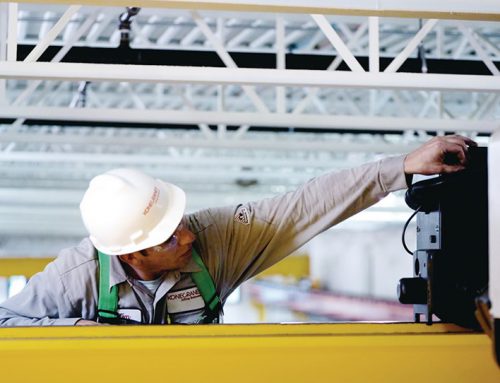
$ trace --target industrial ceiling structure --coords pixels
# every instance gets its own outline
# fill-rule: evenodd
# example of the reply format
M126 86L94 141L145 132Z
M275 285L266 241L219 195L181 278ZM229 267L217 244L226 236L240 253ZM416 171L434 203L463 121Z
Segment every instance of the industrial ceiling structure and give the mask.
M77 206L90 178L103 171L121 166L141 168L157 177L179 184L188 192L188 210L237 203L288 191L318 174L355 165L384 156L408 152L433 135L454 132L468 135L484 143L500 125L500 3L493 0L474 3L455 1L383 1L377 2L316 0L304 5L298 1L192 1L176 2L155 0L104 3L81 1L79 6L63 0L52 4L33 1L0 4L0 254L28 252L27 240L49 241L85 235ZM395 213L404 211L402 200L394 197L377 209Z

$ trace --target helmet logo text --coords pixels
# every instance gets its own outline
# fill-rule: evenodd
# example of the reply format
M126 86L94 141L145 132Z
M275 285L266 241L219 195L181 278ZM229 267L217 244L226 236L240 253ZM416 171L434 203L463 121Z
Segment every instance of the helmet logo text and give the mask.
M153 193L146 207L143 212L143 215L147 215L153 206L158 200L159 196L159 192L160 192L159 188L155 186L153 192Z

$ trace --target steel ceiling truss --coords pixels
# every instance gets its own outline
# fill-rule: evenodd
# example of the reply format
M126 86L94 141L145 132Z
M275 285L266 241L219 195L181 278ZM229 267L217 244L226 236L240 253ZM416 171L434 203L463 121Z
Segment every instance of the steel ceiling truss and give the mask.
M286 52L298 54L319 54L337 56L337 51L323 31L321 24L322 17L318 15L282 15L278 17L267 14L244 13L236 14L221 14L213 12L202 12L174 10L155 10L144 8L134 19L131 25L130 43L132 48L140 49L187 50L213 50L212 42L206 31L206 27L218 34L226 50L233 52L253 52L274 53L279 49L276 44L283 44ZM427 58L478 59L473 40L464 35L464 28L471 31L475 39L497 60L499 56L500 36L498 22L476 22L453 20L437 20L430 23L424 31L423 45ZM370 40L370 28L377 28L373 21L379 19L379 43L381 57L393 57L402 51L421 28L421 20L415 19L379 18L344 16L327 17L341 39L346 42L355 56L368 56ZM120 32L118 28L118 18L125 8L104 8L82 7L76 14L72 13L63 32L57 35L52 44L63 45L72 39L73 33L89 18L95 19L86 33L73 45L97 47L117 47L120 41ZM17 44L37 45L61 17L61 7L53 7L52 11L22 4L18 12ZM282 20L284 33L283 41L278 41L279 24ZM416 57L417 51L412 51L411 56Z
M242 125L245 132L253 122L265 121L268 126L293 126L293 121L306 117L300 127L315 127L314 119L321 121L324 116L338 117L332 119L331 128L342 128L335 120L343 122L352 115L354 124L346 124L349 129L356 129L356 117L402 117L400 128L408 127L405 118L419 118L415 124L434 130L451 131L463 130L465 120L472 120L475 127L480 120L485 128L476 130L490 132L495 126L494 121L499 112L498 79L499 70L496 65L500 50L500 25L495 22L472 22L445 20L382 19L377 17L350 17L314 15L293 16L279 15L256 19L254 14L234 14L221 17L212 12L157 10L141 10L131 23L131 48L214 50L227 68L183 68L127 66L122 76L114 76L115 66L106 73L103 66L57 64L74 45L102 45L117 46L120 36L116 21L124 9L71 6L63 11L60 6L41 12L38 7L10 4L3 11L8 14L6 60L0 64L0 75L9 78L38 78L30 81L9 80L4 90L5 98L0 116L17 118L15 125L21 124L20 113L27 118L66 120L78 118L72 109L85 103L95 120L112 115L127 115L123 110L135 109L142 113L162 111L161 119L169 123L169 112L188 111L193 118L174 118L173 123L198 124L207 137L214 136L207 124L217 125L222 135L227 124ZM420 53L424 73L426 57L481 60L492 75L468 76L415 73L402 75L398 71L408 58ZM286 52L320 54L335 57L324 75L328 88L312 87L322 83L321 72L298 72L286 69ZM230 53L248 50L276 53L276 70L239 70ZM18 72L10 73L8 64L15 61L15 46L20 43L36 44L22 65L14 64ZM53 66L42 71L35 63L50 44L63 46L52 60ZM392 57L390 64L381 72L380 57ZM361 56L368 57L369 67L366 71L357 59ZM147 72L149 84L134 75L141 72ZM342 62L346 63L351 72L336 71ZM227 112L235 114L225 122L219 116ZM97 75L93 82L85 82L84 76L93 79L89 72ZM165 71L175 72L178 77L165 75ZM41 113L34 106L43 107L47 113ZM445 92L446 87L462 92ZM314 76L319 80L311 82L307 79ZM367 129L366 124L360 124L360 129ZM56 81L42 81L52 78Z
M0 234L63 235L84 234L75 208L90 177L115 166L134 166L185 187L190 197L190 209L241 202L284 192L325 171L354 165L388 154L405 153L427 138L427 133L463 132L475 138L479 132L487 135L498 128L499 98L500 24L496 21L423 20L368 16L342 16L314 14L279 14L142 8L132 20L129 45L132 50L150 49L168 51L215 52L224 68L64 63L64 59L73 47L118 49L122 35L118 28L118 18L126 8L82 6L39 6L30 4L2 3L0 7L0 119L0 217ZM482 74L456 74L426 73L427 60L463 60L485 64ZM244 68L234 59L235 53L274 54L275 68ZM286 59L292 55L330 58L327 70L289 69ZM50 45L61 47L48 63L39 61ZM420 73L403 73L407 60L418 60ZM17 60L19 46L34 46L21 63ZM46 222L65 222L45 230ZM151 124L155 127L135 129L129 126ZM108 127L114 124L126 124L127 128ZM391 209L401 210L401 199ZM69 127L70 122L90 127Z

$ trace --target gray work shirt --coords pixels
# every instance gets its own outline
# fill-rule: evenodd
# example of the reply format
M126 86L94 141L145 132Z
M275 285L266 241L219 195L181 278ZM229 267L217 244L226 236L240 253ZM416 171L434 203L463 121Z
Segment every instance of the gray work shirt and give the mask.
M351 169L328 173L311 180L295 191L271 198L235 206L202 210L183 217L189 228L196 236L194 246L202 258L215 283L219 296L223 302L240 284L284 258L316 235L377 202L390 192L408 187L403 169L404 156L388 158ZM87 237L78 246L62 250L56 259L41 272L33 276L21 292L0 304L0 326L61 325L73 325L80 319L96 320L97 314L98 280L98 263L96 251ZM169 306L168 301L174 299L176 292L188 291L195 286L189 274L199 269L193 260L182 270L167 272L154 295L146 287L126 274L118 257L111 257L110 274L110 284L118 286L120 309L140 311L142 323L166 323ZM169 313L173 323L198 323L204 310L194 307L187 312Z

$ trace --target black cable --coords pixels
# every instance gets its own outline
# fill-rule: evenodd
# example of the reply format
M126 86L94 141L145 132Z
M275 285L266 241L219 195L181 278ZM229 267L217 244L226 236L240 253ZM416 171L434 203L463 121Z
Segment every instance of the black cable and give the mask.
M428 71L427 60L426 60L424 44L423 45L423 41L422 40L418 46L418 57L421 61L421 72L423 73L427 73ZM422 28L422 19L419 19L419 30L423 29Z
M408 226L410 222L413 218L419 211L421 207L418 207L412 214L406 222L403 228L402 235L402 243L405 250L411 255L413 255L413 252L410 251L407 246L405 242L405 233Z

